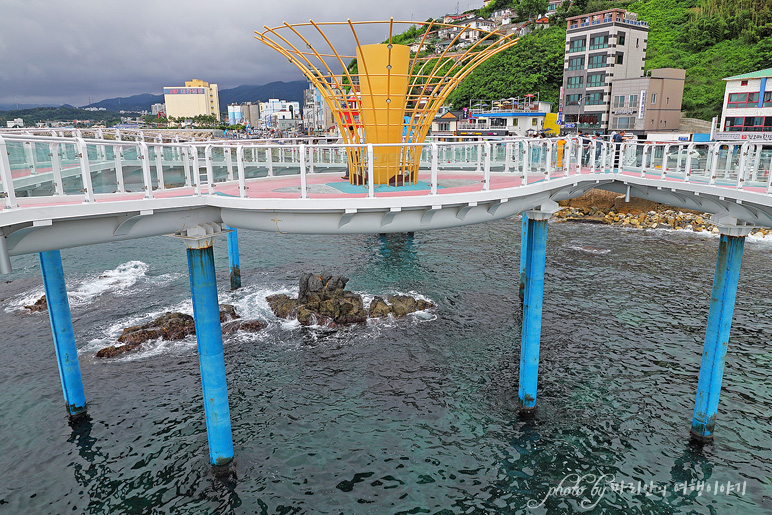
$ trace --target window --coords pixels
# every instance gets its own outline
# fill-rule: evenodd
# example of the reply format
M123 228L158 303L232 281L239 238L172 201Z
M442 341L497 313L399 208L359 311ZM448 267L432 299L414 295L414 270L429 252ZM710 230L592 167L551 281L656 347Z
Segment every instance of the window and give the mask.
M765 92L763 98L763 107L772 107L772 92Z
M532 118L531 126L532 124L532 126L536 126L537 124L537 120L536 118Z
M741 86L747 86L748 84L748 80L742 80L741 82Z
M622 94L622 96L615 96L614 98L614 102L613 107L616 108L621 108L625 107L625 98Z
M575 40L571 40L569 48L569 53L576 52L582 52L586 50L586 38Z
M724 124L725 131L729 132L733 131L754 132L772 132L772 116L768 116L766 117L726 117Z
M580 105L581 99L582 94L570 94L566 96L566 105L569 106L576 105Z
M617 44L620 45L624 45L625 41L625 33L619 33L617 39Z
M594 87L600 87L605 86L605 74L601 73L599 74L593 74L587 76L587 88Z
M588 67L589 69L606 67L606 54L602 55L590 56L588 63Z
M574 57L576 58L571 58L569 59L569 63L568 70L580 70L584 69L584 57Z
M606 48L608 47L608 38L607 34L602 36L595 36L590 38L590 45L589 49L592 50Z
M620 53L616 55L615 63L618 64L623 64L623 54Z
M657 99L657 95L656 93L652 93L651 95L651 99L650 103L653 104L655 104Z
M603 93L598 92L596 93L588 93L585 97L585 105L603 105Z
M730 93L726 108L734 108L757 107L759 99L759 92L753 93ZM772 92L767 92L764 96L764 106L772 106Z
M634 125L634 117L617 117L615 120L614 129L632 129Z
M629 105L630 107L634 107L637 106L638 102L638 95L630 95L629 101Z
M576 76L574 77L568 77L567 82L567 89L572 89L581 88L583 84L583 77L581 76Z

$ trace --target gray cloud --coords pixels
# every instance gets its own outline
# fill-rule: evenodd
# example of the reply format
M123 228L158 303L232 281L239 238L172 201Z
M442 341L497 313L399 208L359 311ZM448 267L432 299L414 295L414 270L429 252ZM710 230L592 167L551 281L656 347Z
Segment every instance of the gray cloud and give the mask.
M422 20L455 11L458 4L461 10L482 6L482 0L456 2L451 0L402 0L353 2L337 0L319 1L281 0L272 1L226 0L215 2L184 0L68 0L0 0L0 103L66 103L81 105L106 98L144 93L160 94L164 86L181 85L192 78L218 83L222 89L245 84L262 84L276 80L300 80L303 76L284 58L253 38L254 31L269 26L309 21L381 20L391 17L401 20ZM378 30L364 31L360 37L368 42L379 42L386 36Z

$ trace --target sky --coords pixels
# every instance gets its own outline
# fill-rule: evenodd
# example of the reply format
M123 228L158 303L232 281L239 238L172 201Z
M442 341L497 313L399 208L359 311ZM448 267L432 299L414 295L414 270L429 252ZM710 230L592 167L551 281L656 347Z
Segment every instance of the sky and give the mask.
M282 56L254 38L254 31L288 22L364 20L423 20L449 13L482 7L483 0L368 0L357 2L346 0L222 0L218 2L196 0L0 0L0 104L68 104L79 106L105 99L144 93L161 94L163 86L182 86L186 80L196 78L217 84L221 90L241 85L260 85L275 81L303 80L302 74ZM371 43L380 43L384 38L379 29L359 36Z

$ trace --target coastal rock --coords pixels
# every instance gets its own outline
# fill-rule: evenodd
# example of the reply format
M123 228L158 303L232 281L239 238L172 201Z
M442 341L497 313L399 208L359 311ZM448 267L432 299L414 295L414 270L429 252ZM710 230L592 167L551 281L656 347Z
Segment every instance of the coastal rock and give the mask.
M222 304L219 306L220 322L222 323L227 322L233 320L239 319L241 317L236 313L235 306L228 304Z
M431 303L408 296L400 295L389 297L389 304L380 297L375 297L366 310L362 296L344 289L349 278L341 276L334 276L327 273L317 274L303 273L300 279L298 300L283 294L273 295L266 298L274 314L280 318L296 318L300 324L305 326L316 325L335 327L342 325L364 323L368 317L377 318L388 316L392 314L397 318L413 312L434 307Z
M239 319L239 320L230 321L222 325L222 334L225 335L234 333L240 331L252 333L258 332L267 326L264 322L257 320L243 320Z
M48 309L47 306L46 296L44 295L33 304L24 306L24 308L32 312L36 312L45 311Z
M136 350L140 347L140 344L126 344L121 346L111 346L101 349L97 352L96 357L101 358L112 358L122 354Z

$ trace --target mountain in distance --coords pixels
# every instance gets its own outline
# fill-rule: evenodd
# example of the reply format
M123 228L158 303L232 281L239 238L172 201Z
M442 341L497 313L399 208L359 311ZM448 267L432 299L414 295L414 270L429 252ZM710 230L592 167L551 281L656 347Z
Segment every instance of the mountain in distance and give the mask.
M270 98L278 98L283 100L303 102L303 92L307 87L307 81L294 81L288 82L276 81L263 85L244 85L219 91L220 113L227 113L227 105L235 103L266 101ZM152 104L164 102L164 96L145 93L127 97L113 98L90 104L86 107L104 108L109 111L118 111L122 110L131 111L150 111Z
M7 104L0 104L0 111L14 111L19 110L32 109L42 107L58 107L54 104L23 104L9 103Z

